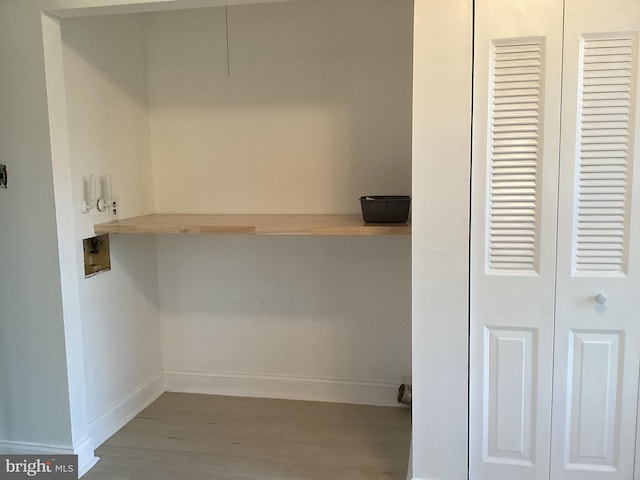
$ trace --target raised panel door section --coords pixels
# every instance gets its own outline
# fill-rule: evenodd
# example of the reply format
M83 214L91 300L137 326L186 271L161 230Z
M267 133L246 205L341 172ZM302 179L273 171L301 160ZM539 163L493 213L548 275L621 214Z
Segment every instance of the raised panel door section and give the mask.
M485 331L484 387L486 407L484 421L484 457L495 463L529 466L533 465L534 456L536 421L534 408L537 391L536 379L537 351L537 329L505 329L488 327Z
M624 343L624 332L592 331L571 330L569 334L569 352L567 406L565 450L565 460L568 467L574 469L585 467L613 472L617 469L619 456L620 405L622 384L621 375L623 369L622 350Z
M475 38L471 229L470 358L470 400L469 467L471 480L547 480L549 474L556 228L561 69L562 2L531 0L516 2L509 0L477 0L475 10L476 23Z
M640 211L640 166L636 160L639 137L638 120L638 32L640 28L640 3L636 0L565 0L565 25L562 126L558 216L557 286L551 480L628 480L634 478L638 384L640 361L640 234L637 218Z

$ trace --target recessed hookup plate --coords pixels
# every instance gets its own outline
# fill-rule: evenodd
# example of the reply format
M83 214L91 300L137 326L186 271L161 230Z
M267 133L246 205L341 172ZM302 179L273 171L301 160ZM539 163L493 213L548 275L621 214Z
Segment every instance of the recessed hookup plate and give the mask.
M8 181L7 174L7 170L6 165L2 164L0 164L0 188L7 188Z

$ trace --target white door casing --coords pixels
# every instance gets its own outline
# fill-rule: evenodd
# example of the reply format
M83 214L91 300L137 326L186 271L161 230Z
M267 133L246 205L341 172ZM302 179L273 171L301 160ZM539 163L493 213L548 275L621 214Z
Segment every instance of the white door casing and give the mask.
M564 56L558 233L551 478L555 480L627 480L633 477L635 452L638 382L640 353L640 230L631 212L640 212L640 164L633 165L639 148L637 91L638 35L640 28L640 3L636 0L565 0Z
M470 479L539 480L548 478L550 445L557 205L557 182L559 145L562 26L562 2L531 0L516 2L509 0L477 0L476 4L471 231L470 422Z

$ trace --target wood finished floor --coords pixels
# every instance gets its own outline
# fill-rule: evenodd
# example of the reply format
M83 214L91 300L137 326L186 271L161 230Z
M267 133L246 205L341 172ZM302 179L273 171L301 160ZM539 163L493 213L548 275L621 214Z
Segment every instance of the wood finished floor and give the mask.
M82 478L86 480L122 480L126 479L155 480L295 480L347 480L406 479L411 423L409 409L282 400L244 398L176 393L165 393L95 451L102 460Z

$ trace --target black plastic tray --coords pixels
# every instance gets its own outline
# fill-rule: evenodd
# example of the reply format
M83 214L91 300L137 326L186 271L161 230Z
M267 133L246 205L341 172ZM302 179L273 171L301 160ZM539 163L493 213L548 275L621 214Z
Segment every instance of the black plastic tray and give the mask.
M360 197L363 218L366 223L406 223L408 219L411 200L410 196L400 195L376 195L372 196L364 196Z

